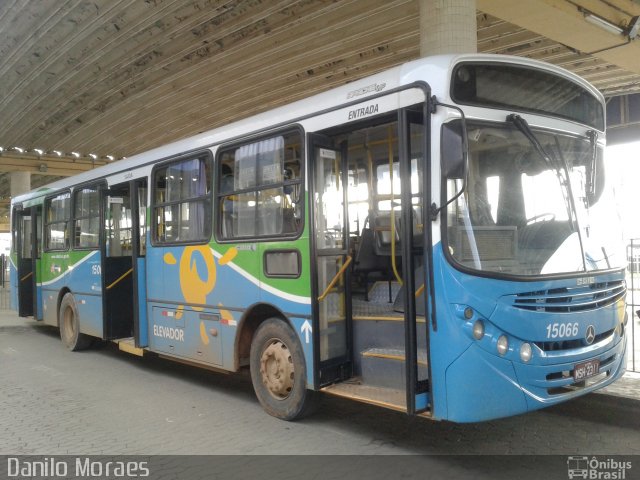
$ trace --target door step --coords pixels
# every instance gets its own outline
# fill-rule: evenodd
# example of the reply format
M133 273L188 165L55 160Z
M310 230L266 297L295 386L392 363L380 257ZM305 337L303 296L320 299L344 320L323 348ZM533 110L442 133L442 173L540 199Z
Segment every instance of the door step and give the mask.
M142 357L144 354L144 349L139 347L135 347L134 337L129 337L127 338L115 339L114 342L117 343L120 350L128 353Z
M369 357L382 358L404 362L405 360L405 352L403 348L372 348L362 352L362 357ZM426 350L419 350L417 354L417 360L419 365L428 366Z
M404 393L406 384L405 353L404 348L400 347L390 348L371 348L361 352L361 359L362 379L365 384L374 386L402 390ZM428 378L428 367L427 354L426 350L422 349L417 352L418 374L418 378L423 379Z
M355 378L350 380L325 387L320 390L324 392L333 395L387 408L406 413L406 394L404 390L395 389L380 387L364 384L361 380Z

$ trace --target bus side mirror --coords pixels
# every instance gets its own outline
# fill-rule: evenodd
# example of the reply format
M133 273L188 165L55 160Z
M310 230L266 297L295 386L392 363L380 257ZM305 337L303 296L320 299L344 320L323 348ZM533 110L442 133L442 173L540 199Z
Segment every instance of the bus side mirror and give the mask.
M463 122L455 121L444 124L442 128L441 147L442 157L442 173L445 179L465 179L467 170L466 134L463 138Z
M466 118L463 110L459 106L438 102L434 95L432 99L434 106L442 106L456 110L460 115L460 119L451 121L443 124L441 131L441 167L442 175L445 180L462 180L459 191L449 198L439 208L435 202L431 204L430 213L431 220L434 221L439 213L464 193L466 189L468 170L468 139L466 123Z
M444 208L453 202L465 192L467 184L468 170L468 146L466 121L464 117L460 120L451 122L444 124L442 128L441 145L441 162L442 174L445 180L461 180L461 184L459 189L454 195L450 197L440 209Z

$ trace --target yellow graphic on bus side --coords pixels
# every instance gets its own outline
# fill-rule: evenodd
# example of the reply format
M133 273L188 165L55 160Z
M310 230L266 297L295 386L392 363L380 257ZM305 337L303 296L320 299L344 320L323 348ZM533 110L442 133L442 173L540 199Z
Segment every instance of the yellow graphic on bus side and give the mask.
M206 304L206 298L215 289L217 274L214 255L209 246L187 246L182 252L179 264L179 283L186 304ZM219 260L219 266L227 265L236 257L238 250L232 246ZM199 273L193 256L196 252L202 256L206 267L206 274L203 279ZM209 341L204 322L200 321L200 336L204 345L208 345ZM174 265L179 263L171 252L167 252L163 257L165 264ZM178 305L175 317L178 321L183 316L185 305ZM229 311L221 310L223 317L232 317ZM190 306L195 311L202 311L204 307Z

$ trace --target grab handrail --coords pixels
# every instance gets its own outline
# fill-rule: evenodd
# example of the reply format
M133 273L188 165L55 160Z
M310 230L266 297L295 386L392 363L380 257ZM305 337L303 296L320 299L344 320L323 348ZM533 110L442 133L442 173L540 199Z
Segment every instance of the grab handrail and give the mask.
M112 283L106 287L106 290L110 290L111 289L117 284L130 274L133 272L133 268L131 268Z
M345 261L342 266L336 274L325 290L318 298L319 302L324 300L331 290L335 285L338 280L344 273L346 269L352 261L352 256L347 256Z

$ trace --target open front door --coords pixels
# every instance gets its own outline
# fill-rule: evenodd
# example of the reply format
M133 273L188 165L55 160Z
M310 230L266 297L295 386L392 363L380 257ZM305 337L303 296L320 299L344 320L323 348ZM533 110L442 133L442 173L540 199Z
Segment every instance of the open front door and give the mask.
M315 364L319 366L316 375L317 383L322 386L351 377L352 372L351 349L351 316L349 284L351 258L348 253L347 221L344 156L332 143L330 139L317 135L310 135L309 142L311 166L314 229L315 234L312 241L316 262L314 285L314 333Z
M383 116L338 126L310 136L310 166L313 224L312 228L315 259L314 322L317 386L330 393L392 408L412 414L422 413L430 408L427 313L429 302L430 243L425 216L425 192L429 186L425 105L420 103Z
M17 271L18 293L18 310L19 316L23 317L34 316L36 309L36 269L37 247L37 232L35 219L37 207L26 209L16 209L15 213L17 220L15 224L18 230L17 235Z
M429 298L427 294L429 290L430 244L425 229L430 227L426 218L424 190L428 190L427 142L424 120L426 115L421 108L400 109L398 119L399 137L404 140L399 143L399 169L401 185L401 226L400 233L402 249L403 267L403 281L396 303L396 311L403 311L405 324L406 400L407 413L414 414L424 412L430 407L429 388L429 361L427 317Z

